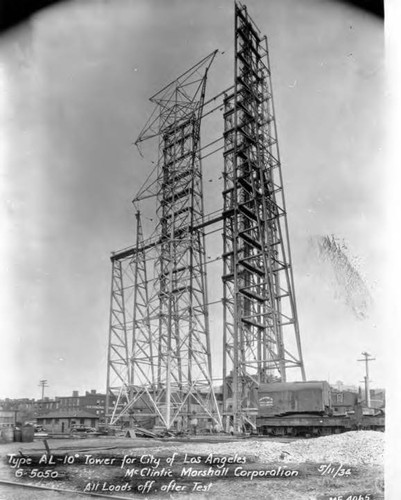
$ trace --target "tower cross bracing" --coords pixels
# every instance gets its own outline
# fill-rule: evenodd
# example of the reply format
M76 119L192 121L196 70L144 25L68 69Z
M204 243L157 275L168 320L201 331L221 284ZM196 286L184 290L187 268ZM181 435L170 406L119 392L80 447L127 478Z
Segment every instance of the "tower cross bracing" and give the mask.
M215 56L215 51L150 99L156 106L155 111L138 138L137 143L153 138L159 138L159 148L156 181L145 188L135 202L148 196L152 188L157 195L157 240L147 245L143 240L140 215L137 214L137 244L134 253L113 260L117 275L112 283L118 285L112 292L112 319L118 318L118 328L111 326L112 335L120 345L127 343L129 353L114 348L110 351L115 357L109 361L109 373L120 371L125 355L127 374L118 377L121 385L117 396L122 406L115 405L112 421L134 410L141 400L160 425L168 429L185 425L194 413L221 424L221 419L212 383L211 358L205 259L205 238L202 224L204 215L200 150L200 129L208 70ZM128 282L127 291L131 286L133 318L131 322L120 310L128 310L123 304L120 265L126 261ZM152 283L148 277L148 266L154 262ZM123 339L119 331L125 321L125 329Z
M261 382L287 381L288 370L305 380L295 295L284 192L278 143L267 38L262 36L243 5L235 3L234 85L205 102L205 94L208 71L217 51L209 55L151 98L156 108L135 143L140 147L145 140L158 139L158 157L153 177L149 176L134 201L137 206L149 197L157 200L157 223L152 237L144 239L140 211L136 216L136 245L112 254L112 283L107 386L107 413L111 423L137 416L153 418L156 424L168 429L186 427L193 415L221 424L223 415L238 429L246 422L253 424L256 404L252 394ZM223 239L221 312L223 316L223 332L214 332L222 336L222 401L218 403L212 376L206 254L206 227L221 226ZM222 150L223 203L219 213L205 215L202 180L202 159ZM203 116L223 110L224 134L201 147L201 124ZM204 155L205 147L220 145L211 153ZM206 112L211 102L214 107Z
M260 382L286 381L288 368L298 368L301 372L301 378L305 379L301 348L293 279L286 213L274 109L267 39L261 36L258 29L249 16L245 6L235 4L235 49L234 90L224 98L224 228L223 232L224 334L223 370L224 374L224 410L238 425L250 405L250 393ZM292 340L292 352L286 345Z

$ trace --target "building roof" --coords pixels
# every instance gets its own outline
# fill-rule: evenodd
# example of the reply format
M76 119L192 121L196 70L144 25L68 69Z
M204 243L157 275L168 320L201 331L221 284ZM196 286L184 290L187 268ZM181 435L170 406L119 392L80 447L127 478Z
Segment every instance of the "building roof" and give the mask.
M63 418L89 418L93 419L94 418L99 418L99 416L91 412L80 410L73 410L69 411L63 410L56 410L41 415L36 418L40 419Z

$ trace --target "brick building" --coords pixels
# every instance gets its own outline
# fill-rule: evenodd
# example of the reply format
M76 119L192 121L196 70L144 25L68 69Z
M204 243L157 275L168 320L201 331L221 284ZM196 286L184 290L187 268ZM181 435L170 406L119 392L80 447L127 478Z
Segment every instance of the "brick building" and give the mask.
M58 409L63 410L71 411L74 410L80 410L89 412L97 416L102 422L105 417L106 395L107 394L99 393L95 390L85 391L85 395L79 395L79 391L73 391L71 396L56 397L58 404ZM110 404L114 404L114 399Z
M95 389L90 391L86 391L84 395L79 395L79 391L73 391L70 396L58 396L53 399L46 397L39 400L25 398L15 399L6 398L0 401L0 409L14 412L17 422L33 421L37 418L45 414L59 410L68 411L86 411L99 418L102 423L105 421L105 416L106 394L97 392ZM109 404L114 405L116 399L112 399Z

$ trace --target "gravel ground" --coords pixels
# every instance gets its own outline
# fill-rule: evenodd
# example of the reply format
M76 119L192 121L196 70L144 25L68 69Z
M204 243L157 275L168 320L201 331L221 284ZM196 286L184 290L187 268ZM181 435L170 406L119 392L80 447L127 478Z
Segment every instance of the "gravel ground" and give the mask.
M88 453L94 456L121 457L125 455L139 456L150 455L163 458L160 467L166 466L166 458L176 452L178 459L173 474L179 483L184 455L205 457L212 452L214 456L233 457L247 457L244 470L262 470L281 467L299 470L299 478L259 478L249 480L233 475L236 464L230 466L229 476L222 478L215 477L200 480L214 482L209 493L180 493L174 492L160 493L160 482L150 496L137 493L134 481L132 493L120 493L119 497L156 500L160 499L199 500L218 498L224 500L252 498L267 500L328 500L331 495L365 495L369 493L374 500L384 499L383 467L384 433L369 431L357 431L338 435L299 440L260 439L214 438L196 437L186 441L168 441L145 439L120 439L116 438L73 440L49 440L50 448L54 454L77 453L82 456ZM58 466L61 476L59 481L40 480L34 482L26 477L18 479L6 460L7 453L18 453L20 449L27 457L44 454L43 442L28 443L11 443L0 446L0 480L40 485L71 491L66 493L47 492L0 484L0 500L32 500L59 498L75 499L84 498L82 492L88 481L108 480L114 484L123 484L125 470L118 467L88 466L81 462L71 466ZM321 476L317 468L322 464L343 464L353 468L350 477ZM205 463L195 467L206 468ZM167 483L171 478L164 478Z
M235 455L235 453L252 457L263 463L279 461L296 463L315 462L336 462L353 465L383 464L384 444L384 433L373 431L355 431L337 435L293 441L288 443L274 442L267 440L244 440L219 443L216 450L214 445L196 442L183 444L152 447L146 451L153 453L172 452L198 454L206 454L213 452L222 455Z

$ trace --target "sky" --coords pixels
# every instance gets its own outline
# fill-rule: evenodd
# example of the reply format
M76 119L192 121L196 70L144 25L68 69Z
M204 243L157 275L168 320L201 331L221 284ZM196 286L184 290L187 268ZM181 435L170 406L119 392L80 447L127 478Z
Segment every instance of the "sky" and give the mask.
M149 97L216 48L220 51L209 73L207 98L232 85L234 8L232 1L157 0L81 1L66 2L48 9L0 37L0 200L0 397L40 397L39 379L48 380L47 397L94 389L105 391L111 274L110 252L133 244L135 216L131 201L153 167L147 157L142 158L133 144L153 109ZM372 387L383 387L386 375L384 263L386 259L386 223L385 118L388 105L385 82L383 22L356 8L328 0L248 0L248 10L263 34L268 35L277 124L288 216L303 354L308 379L359 384L365 376L360 352L367 351L376 359L370 366ZM347 248L347 256L357 268L373 300L366 317L358 319L344 300L344 292L329 264L319 259L313 242L326 235L335 235ZM206 212L219 208L222 199L219 181L224 160L216 155L204 162L205 196ZM211 308L211 324L214 371L218 377L221 361L221 312ZM210 273L209 286L221 298L218 266ZM221 250L221 236L213 237L207 251L216 256ZM145 234L151 231L150 221L144 217ZM213 122L205 135L218 129L218 122Z

